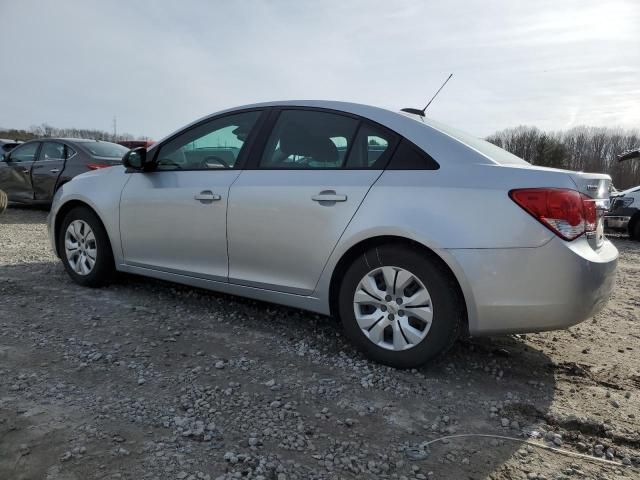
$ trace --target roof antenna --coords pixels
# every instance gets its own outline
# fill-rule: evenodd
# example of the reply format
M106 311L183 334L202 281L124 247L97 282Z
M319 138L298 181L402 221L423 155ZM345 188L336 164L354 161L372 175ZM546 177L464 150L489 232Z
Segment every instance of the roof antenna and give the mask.
M452 72L444 82L427 104L423 109L409 108L404 108L400 111L404 112L417 115L421 117L425 117L425 111L433 101L435 98L444 87L454 74Z

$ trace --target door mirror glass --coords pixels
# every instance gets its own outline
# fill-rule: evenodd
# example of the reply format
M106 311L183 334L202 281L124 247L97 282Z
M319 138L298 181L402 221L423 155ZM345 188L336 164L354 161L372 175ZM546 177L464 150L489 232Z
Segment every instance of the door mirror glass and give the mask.
M147 163L146 160L146 154L147 152L145 147L139 147L129 151L123 156L122 163L125 167L130 169L142 171L145 167Z

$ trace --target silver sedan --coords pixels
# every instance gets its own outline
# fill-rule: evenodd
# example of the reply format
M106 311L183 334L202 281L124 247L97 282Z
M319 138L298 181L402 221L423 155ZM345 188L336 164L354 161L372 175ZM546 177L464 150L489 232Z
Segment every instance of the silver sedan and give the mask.
M603 214L608 206L610 176L536 167L486 142L422 117L357 104L325 101L294 101L258 104L223 111L194 122L150 147L126 153L122 165L76 176L56 193L49 221L52 244L73 281L93 288L106 284L116 270L187 284L338 316L353 343L376 361L399 367L419 366L443 352L462 334L476 336L566 328L591 316L605 305L614 283L618 251L603 235Z

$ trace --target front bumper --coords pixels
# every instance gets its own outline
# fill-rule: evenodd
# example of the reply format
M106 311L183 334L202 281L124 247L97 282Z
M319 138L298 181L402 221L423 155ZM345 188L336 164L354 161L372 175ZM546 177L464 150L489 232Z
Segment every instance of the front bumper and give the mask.
M556 237L543 246L535 248L488 249L455 249L450 251L463 272L473 300L466 303L474 305L475 311L469 314L469 334L482 335L534 332L566 328L589 318L602 309L606 303L614 286L618 254L616 247L608 240L596 251L591 248L587 239L583 237L571 242L566 242Z
M605 228L617 230L627 230L628 224L630 220L631 216L604 216L604 224Z

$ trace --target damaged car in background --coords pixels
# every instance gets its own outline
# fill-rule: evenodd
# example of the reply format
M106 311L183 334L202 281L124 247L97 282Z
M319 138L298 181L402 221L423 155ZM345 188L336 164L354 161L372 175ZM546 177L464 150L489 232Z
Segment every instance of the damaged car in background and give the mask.
M622 233L627 233L630 238L640 241L640 186L635 186L612 195L610 208L605 217L605 227L610 230ZM640 149L636 149L625 152L618 156L619 161L640 160Z

